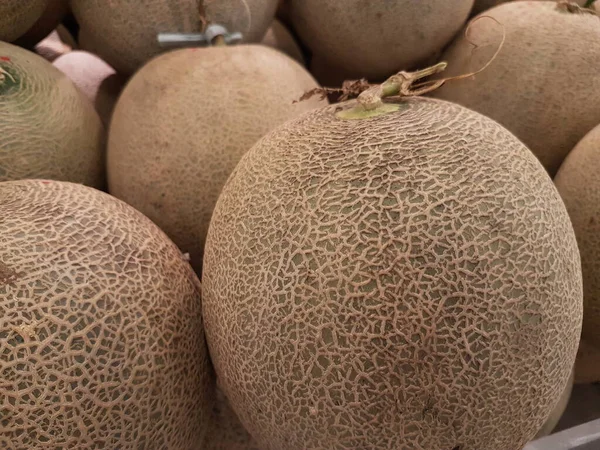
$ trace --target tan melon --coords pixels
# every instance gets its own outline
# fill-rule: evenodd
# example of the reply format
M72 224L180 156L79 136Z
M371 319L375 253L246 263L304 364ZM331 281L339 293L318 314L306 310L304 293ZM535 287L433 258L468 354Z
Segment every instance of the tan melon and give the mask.
M221 385L235 413L260 446L270 450L310 449L409 449L514 450L522 448L543 425L564 389L575 361L582 320L582 280L577 243L564 205L540 163L516 137L492 120L458 105L427 98L413 98L397 103L389 101L368 113L350 102L317 109L282 125L263 138L244 155L221 193L212 218L205 251L203 278L203 315L211 357Z
M45 9L48 0L2 0L0 3L0 41L4 41L11 42L23 35L41 16Z
M476 15L502 3L505 3L509 1L530 1L528 0L475 0L474 7L473 5L472 15ZM577 3L578 5L583 6L587 4L587 0L573 0L573 3ZM556 3L559 0L545 0L548 1L552 1Z
M570 399L574 384L574 380L575 370L573 370L561 395L556 405L548 418L540 430L539 430L534 439L538 439L550 435L558 424L566 409Z
M18 39L15 43L26 48L32 48L39 43L58 27L63 19L69 13L69 0L47 0L47 5L42 15L25 34Z
M318 55L312 57L310 64L310 72L321 85L332 88L340 88L344 81L356 79L351 72L347 71L342 68L334 66L329 63ZM377 80L368 80L371 82L375 82Z
M580 343L575 366L575 384L600 383L600 348L587 343L583 338Z
M65 75L41 57L29 51L0 41L0 182L28 178L44 178L82 183L94 187L103 187L105 176L105 132L100 119L91 104Z
M104 124L108 126L115 105L119 95L123 88L126 81L124 77L116 73L114 69L96 55L83 51L74 51L60 57L52 64L68 76L87 98L91 100Z
M249 434L240 422L235 413L231 408L226 398L220 389L216 390L216 399L211 416L211 420L205 440L201 450L260 450Z
M506 34L506 40L500 52L488 68L474 77L449 82L433 94L437 98L453 101L487 115L509 129L529 147L553 177L568 153L585 134L600 122L600 29L600 19L594 14L583 12L569 12L564 4L542 1L517 1L503 4L487 11L485 15L497 20L502 26L488 19L478 20L471 28L468 40L462 32L441 58L449 64L446 76L468 73L484 66L493 57L503 37L503 27ZM479 45L476 49L470 41Z
M288 8L294 28L301 38L314 54L318 55L334 67L339 67L351 73L356 77L364 77L375 80L392 74L400 70L407 70L423 64L443 48L461 28L466 21L473 4L473 0L433 0L427 1L401 0L380 2L357 0L290 0Z
M597 126L580 141L565 160L555 178L555 183L568 210L577 238L581 255L584 285L584 311L583 338L595 347L600 347L600 195L600 180L597 176L600 172L600 126Z
M99 55L119 72L132 73L151 58L164 51L157 42L157 32L201 32L203 21L224 25L231 31L243 32L245 42L260 42L273 19L277 5L277 0L152 0L144 2L138 2L127 0L72 0L72 9L82 29L90 35Z
M72 37L66 28L61 25L35 46L35 52L51 63L61 56L70 52L74 49L76 45Z
M99 55L98 44L94 43L94 38L87 32L85 28L80 28L78 35L78 47L82 50L94 54Z
M261 43L264 45L274 48L283 52L303 65L305 64L304 56L295 39L287 28L278 20L274 20L272 24L267 31Z
M203 332L199 281L174 244L148 219L127 205L108 195L84 186L62 182L28 180L0 183L0 328L2 335L2 371L0 375L0 396L3 400L0 447L19 449L157 449L197 450L205 434L211 406L212 380Z
M185 49L164 54L150 62L132 78L123 92L114 111L108 147L108 172L110 192L134 206L153 220L178 244L182 251L190 254L192 266L200 271L205 238L214 205L227 178L241 157L259 138L278 125L324 103L315 99L305 102L293 103L306 91L318 86L310 74L295 61L280 52L260 44L198 49Z

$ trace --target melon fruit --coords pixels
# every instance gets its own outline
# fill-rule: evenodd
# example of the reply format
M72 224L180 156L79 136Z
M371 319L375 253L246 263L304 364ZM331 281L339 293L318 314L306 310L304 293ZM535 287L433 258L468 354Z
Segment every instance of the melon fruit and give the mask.
M354 80L355 78L352 73L347 71L342 68L334 66L329 63L318 55L314 55L311 59L310 64L310 72L321 85L332 88L340 88L345 80ZM378 80L368 80L374 82Z
M570 400L574 384L574 379L575 371L572 369L571 375L564 390L550 415L542 427L533 439L538 439L550 435L556 427L565 411Z
M509 1L530 1L528 0L475 0L474 7L473 5L472 16L483 12L489 9L502 3L505 3ZM585 6L588 0L578 0L572 2L576 3L580 6ZM545 0L548 1L552 1L556 3L558 0Z
M221 390L217 388L215 402L213 408L210 422L202 450L260 450L249 434L244 428L230 406L226 398Z
M69 32L64 26L60 25L57 29L53 31L44 39L35 46L35 52L51 63L61 56L71 52L76 46L76 44Z
M567 208L577 237L582 263L584 294L584 307L583 338L595 347L600 347L600 180L598 176L600 172L600 126L595 126L575 147L563 163L555 178L555 184Z
M91 104L67 77L40 56L14 45L0 42L0 182L28 178L46 178L80 183L99 188L104 186L105 174L105 132L100 119Z
M45 10L39 18L24 35L15 41L16 44L27 48L32 48L39 43L58 27L63 19L69 13L69 0L47 0L47 4Z
M157 42L157 32L200 32L204 23L218 23L227 27L229 31L238 31L243 33L245 42L260 42L273 19L277 5L277 0L153 0L142 2L127 0L72 0L73 12L80 25L92 39L99 55L119 72L131 74L153 57L164 51Z
M575 366L575 384L596 383L600 383L600 347L596 347L586 342L585 339L581 339Z
M283 52L303 65L305 64L304 56L302 51L295 39L288 29L278 20L274 20L272 24L267 31L261 43L264 45L274 48Z
M498 49L505 30L506 39L498 55L486 69L474 77L449 82L433 94L434 97L452 101L484 114L504 125L526 144L541 161L551 176L555 174L567 154L588 131L600 122L600 18L588 12L570 12L565 4L542 1L518 1L502 4L484 13L500 23L485 18L472 24L468 39L461 33L441 58L449 64L445 77L472 72L484 66Z
M37 180L0 182L0 333L2 337L0 385L2 428L0 447L24 449L58 448L157 449L197 450L205 434L211 407L213 383L203 330L199 281L175 245L147 218L119 200L94 189L72 183Z
M182 251L190 254L192 266L200 272L205 238L213 208L223 185L242 155L261 137L278 125L324 103L316 99L294 103L304 92L318 86L310 74L295 61L278 51L262 45L241 45L237 46L177 50L157 57L134 75L124 90L114 111L108 146L108 176L110 193L129 203L155 221L179 246Z
M577 244L567 213L554 185L537 159L516 137L491 119L453 103L424 98L410 98L399 102L387 101L373 110L361 109L354 100L315 110L285 123L261 139L243 157L222 190L212 218L205 248L203 279L203 315L211 357L221 385L234 411L261 448L270 450L311 449L365 449L518 450L538 432L563 392L575 361L582 320L582 280Z
M302 40L315 55L319 55L330 64L348 71L356 77L365 77L373 80L421 65L442 49L462 27L467 19L474 0L432 0L428 1L400 0L380 2L357 0L290 0L288 8L290 17L294 27Z
M2 0L0 3L0 41L5 41L10 42L20 37L40 18L46 7L48 0Z
M67 75L74 83L94 105L105 126L109 124L111 115L119 95L122 90L125 83L125 78L115 72L115 70L104 61L94 54L83 51L73 51L56 59L53 65Z

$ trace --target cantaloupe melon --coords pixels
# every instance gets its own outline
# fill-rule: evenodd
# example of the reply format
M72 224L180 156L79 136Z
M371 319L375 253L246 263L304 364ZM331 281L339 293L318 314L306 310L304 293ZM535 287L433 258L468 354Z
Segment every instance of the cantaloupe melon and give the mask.
M417 1L411 0L379 1L347 0L343 2L336 0L289 0L289 14L295 29L308 47L330 64L346 70L358 77L365 77L373 80L421 65L444 47L460 29L466 21L473 4L473 0L443 0Z
M455 102L487 115L509 129L529 147L553 177L568 153L583 136L600 122L600 22L599 16L585 12L570 12L564 4L542 1L517 1L503 4L486 11L485 15L495 19L499 24L489 19L478 20L470 29L468 38L462 32L441 58L449 64L445 77L478 70L491 59L505 34L506 39L498 55L487 69L473 77L450 82L434 93L435 97Z
M0 182L0 325L2 370L0 376L2 429L0 447L15 449L157 449L197 450L205 434L211 407L212 378L203 332L199 281L177 248L151 221L124 203L94 189L72 183L35 180Z
M584 286L584 313L583 336L590 344L600 347L600 176L600 125L591 130L575 147L563 163L555 178L555 183L569 213L577 238L581 255Z
M35 46L35 52L51 63L61 56L70 52L75 48L76 44L69 32L64 26L60 25L57 29L53 31L44 39Z
M476 15L502 3L505 3L509 1L530 1L528 0L475 0L474 7L473 5L472 15ZM573 0L573 3L577 3L580 6L584 6L587 4L587 0ZM559 0L545 0L548 1L552 1L556 3ZM594 6L591 7L594 8Z
M48 0L2 0L0 3L0 41L5 41L10 42L20 37L40 18L46 7Z
M99 53L98 44L94 42L94 38L87 32L85 28L80 28L77 39L79 49L94 54L98 55Z
M157 42L157 32L201 32L203 20L207 23L218 23L225 26L231 31L243 32L245 42L260 42L273 19L277 5L277 0L153 0L142 2L127 0L72 0L72 9L80 25L90 36L97 47L99 55L119 72L132 73L151 58L164 51Z
M39 43L58 27L63 19L69 13L69 0L47 0L47 4L45 9L41 16L31 27L28 31L15 42L18 45L28 48L32 48ZM26 1L22 1L22 3L27 3L27 0Z
M237 46L178 50L159 56L134 75L123 92L114 111L108 145L108 175L110 192L134 206L156 222L180 247L182 251L190 254L193 267L200 271L205 238L213 208L223 185L242 155L261 137L278 125L324 103L316 99L294 103L304 92L318 86L310 74L295 61L282 53L262 45L241 45Z
M108 126L113 109L126 81L124 77L116 73L114 69L96 55L83 51L74 51L60 57L54 61L53 65L67 75L82 92L91 100L104 124Z
M264 45L274 48L281 51L294 59L304 66L305 62L303 53L295 39L288 29L278 20L274 20L272 24L267 31L261 43Z
M552 412L540 430L539 430L534 439L538 439L550 435L556 427L565 411L569 402L573 388L575 371L573 370L565 388Z
M586 342L585 339L581 339L575 366L575 384L596 383L600 382L600 347L596 347Z
M310 72L322 86L333 88L340 88L344 81L356 79L351 72L347 71L342 68L334 66L318 55L314 55L311 59L310 66ZM371 82L375 82L378 80L368 80Z
M365 449L518 450L538 432L562 393L572 370L581 331L582 309L582 278L577 244L564 204L539 161L516 137L492 120L458 105L427 98L412 98L395 103L388 101L368 112L352 101L318 109L280 126L256 143L242 158L221 193L213 215L206 243L203 276L203 314L210 352L217 376L234 411L260 446L270 450L309 449Z
M14 45L0 42L0 182L28 178L45 178L75 182L95 187L103 187L105 176L105 132L100 119L91 104L67 77L40 56Z

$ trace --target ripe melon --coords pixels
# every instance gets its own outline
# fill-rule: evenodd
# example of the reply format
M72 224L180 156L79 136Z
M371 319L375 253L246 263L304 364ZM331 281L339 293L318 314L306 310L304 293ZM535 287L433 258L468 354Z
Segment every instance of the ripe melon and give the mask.
M334 66L329 63L318 55L314 55L311 59L310 66L310 72L321 85L332 88L340 88L344 81L356 79L351 72L346 71L342 68ZM382 81L380 80L368 80L371 82Z
M61 56L71 52L76 46L76 44L69 32L64 26L60 25L57 29L51 32L48 36L35 46L35 52L51 63Z
M32 48L46 37L59 26L64 17L69 13L69 0L47 0L47 4L45 10L39 18L24 35L19 38L15 43L26 48ZM27 2L22 0L22 4Z
M0 385L2 428L0 447L17 449L160 449L197 450L205 433L211 406L212 379L203 332L199 281L174 244L147 218L117 199L88 187L64 182L26 180L0 183L0 333L2 337Z
M67 75L81 91L91 100L104 124L108 126L111 115L119 95L122 90L125 83L125 78L115 72L115 70L104 61L94 54L83 51L74 51L60 57L54 61L53 65Z
M568 211L576 234L581 256L584 286L584 310L583 337L592 345L600 348L600 177L600 125L591 130L575 147L563 163L555 178L555 183Z
M95 187L103 187L105 176L105 132L99 117L91 104L66 76L41 57L29 51L7 43L0 42L0 182L28 178L45 178L75 182Z
M243 32L245 42L260 42L273 19L277 5L277 0L152 0L141 2L126 0L72 0L73 12L81 27L89 34L96 46L100 56L119 72L132 73L150 59L165 50L157 43L157 32L200 32L202 28L202 17L208 23L218 23L224 25L231 31Z
M488 11L484 15L494 18L505 28L506 39L501 51L488 68L474 77L450 82L434 93L434 97L452 101L489 116L509 129L529 147L553 177L568 153L583 136L600 122L600 21L595 14L569 12L564 4L542 1L517 1L503 4ZM490 60L502 40L503 28L489 19L482 19L472 25L469 38L477 48L461 33L441 58L449 63L446 77L466 73L479 69Z
M137 208L158 224L179 246L182 251L190 254L192 266L200 272L205 238L214 205L227 178L241 157L259 138L278 125L324 103L316 99L294 103L304 92L318 86L310 74L295 61L280 52L261 45L241 45L237 46L178 50L159 56L144 67L132 78L123 92L114 111L108 147L108 175L110 192Z
M2 0L0 3L0 41L5 41L10 42L22 36L41 16L45 9L48 0Z
M556 427L564 413L570 400L573 388L575 371L572 369L571 375L556 405L548 418L540 430L539 430L534 439L538 439L550 435Z
M535 435L562 394L573 367L581 330L582 310L581 269L576 241L567 212L549 177L531 152L508 131L490 119L453 103L412 97L399 103L387 102L373 111L354 110L355 101L320 108L282 125L260 140L241 160L225 186L215 208L206 243L203 276L203 314L210 352L218 378L231 406L260 447L271 450L306 449L363 449L518 450Z
M374 79L387 76L400 70L406 70L423 64L443 48L463 26L473 5L473 0L441 0L419 1L410 0L380 1L348 0L341 2L337 0L289 0L289 14L295 29L305 43L311 50L332 65L348 71L357 77L364 77Z
M475 0L474 7L473 5L472 15L476 15L502 3L505 3L509 1L529 1L527 0ZM573 3L577 3L578 5L583 6L587 4L587 0L573 0ZM545 0L548 1L552 1L556 3L558 0Z
M301 49L288 29L278 20L274 20L272 24L267 31L261 43L264 45L274 48L283 52L303 65L305 64L304 56Z

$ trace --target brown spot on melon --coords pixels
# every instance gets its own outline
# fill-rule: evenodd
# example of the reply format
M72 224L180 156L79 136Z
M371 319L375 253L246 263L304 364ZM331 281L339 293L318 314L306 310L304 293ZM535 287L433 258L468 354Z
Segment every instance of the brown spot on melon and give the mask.
M40 56L16 46L0 42L0 163L0 181L34 178L42 178L69 181L100 188L104 185L105 171L105 132L100 119L90 103L65 75Z
M289 15L295 29L305 44L312 50L313 54L318 55L334 67L339 67L351 73L356 77L365 77L373 80L390 75L395 72L414 68L422 64L446 45L465 23L473 4L473 0L441 0L419 1L410 0L380 1L348 0L289 0Z
M71 183L28 180L0 183L0 271L7 267L23 274L8 284L0 283L0 358L3 362L0 387L2 430L0 441L2 448L36 449L47 448L77 449L92 448L197 450L204 437L210 413L213 385L203 332L199 281L174 244L147 218L119 200L90 188Z
M590 344L600 348L600 220L594 220L600 217L600 180L598 176L600 172L600 125L591 130L575 147L563 163L555 178L555 184L567 208L576 234L582 261L584 297L584 309L583 336Z
M324 103L315 99L305 102L292 103L305 92L318 86L310 74L295 61L280 52L261 45L241 45L224 48L185 49L167 53L151 61L132 78L123 92L114 111L108 148L108 175L110 192L129 203L155 221L180 247L182 251L190 254L192 265L200 271L205 238L213 208L223 185L242 155L260 138L276 126Z
M587 132L600 122L600 35L600 19L594 14L578 14L566 12L555 3L543 1L517 1L503 4L487 11L486 15L498 21L500 25L489 19L479 20L470 27L469 40L476 44L477 48L461 33L441 58L449 64L444 76L451 76L475 71L488 62L496 51L505 33L506 38L502 49L487 69L474 77L449 82L431 95L435 97L455 102L484 114L504 125L528 146L553 176L568 153Z
M582 287L580 261L574 233L560 196L538 160L515 136L489 118L453 103L416 97L397 103L387 103L376 116L342 120L355 101L314 110L273 130L244 155L224 187L214 211L206 243L203 276L203 310L207 339L217 376L234 411L260 446L266 449L421 449L501 450L522 448L541 427L564 390L575 360L582 322Z
M261 43L264 45L271 47L283 52L303 65L305 64L304 56L301 49L296 42L295 39L288 29L278 20L274 20L272 24L267 31Z
M116 73L114 69L96 55L83 51L73 51L56 59L53 65L68 76L87 98L91 100L104 124L108 126L113 109L126 81L126 78Z
M2 0L0 3L0 41L4 41L11 42L23 35L38 19L44 11L48 0Z
M69 0L47 0L47 5L42 15L28 31L15 42L18 45L28 48L32 48L39 43L58 27L63 19L69 13ZM23 1L25 4L27 1Z
M153 0L142 2L126 0L72 0L72 10L81 27L92 39L98 55L118 71L131 74L146 62L164 51L157 42L157 32L201 32L204 22L224 25L231 31L243 32L245 42L260 42L273 19L277 4L277 0Z

